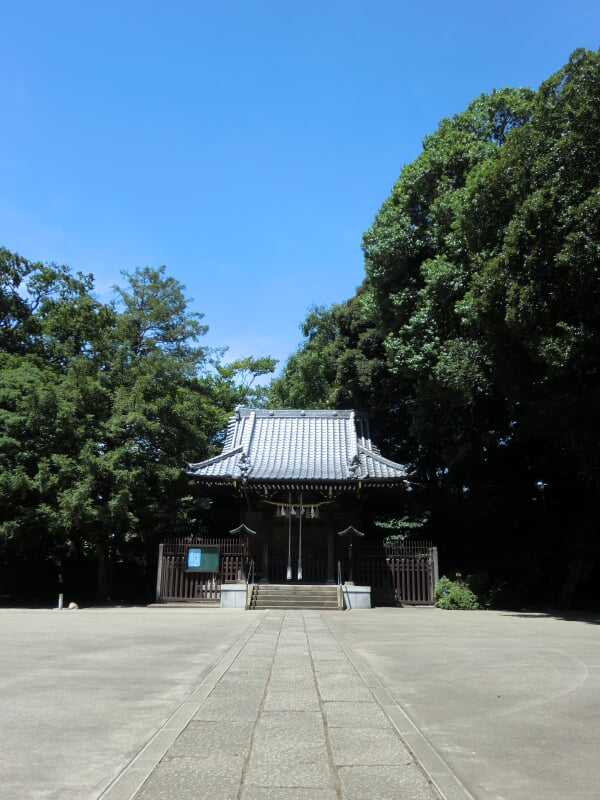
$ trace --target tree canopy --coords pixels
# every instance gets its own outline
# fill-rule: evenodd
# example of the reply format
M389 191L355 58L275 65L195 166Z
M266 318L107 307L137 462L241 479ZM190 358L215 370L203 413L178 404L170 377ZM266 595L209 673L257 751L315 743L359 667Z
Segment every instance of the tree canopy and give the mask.
M263 389L252 386L255 377L272 372L275 362L270 357L223 364L218 354L199 344L206 329L201 314L191 311L183 286L164 269L141 268L123 274L124 284L115 288L115 301L103 304L93 294L93 277L72 273L67 267L30 262L16 254L0 249L0 555L25 563L44 560L54 565L57 583L80 571L83 563L96 565L96 594L100 599L111 594L119 564L137 564L139 580L152 579L148 564L155 560L158 541L168 535L193 530L194 503L181 472L185 460L196 461L214 454L234 404L258 402Z
M594 519L600 484L598 447L600 283L600 54L579 50L537 90L504 88L476 98L466 110L440 122L438 129L424 140L422 153L405 167L363 238L366 279L354 297L345 303L310 312L303 329L305 340L273 384L272 401L296 406L315 397L324 406L355 405L367 408L384 434L388 451L401 450L416 463L425 486L439 490L434 500L452 526L455 545L475 564L474 543L464 529L484 524L491 539L504 535L511 548L536 555L536 570L543 559L555 558L554 568L568 562L581 576L600 554ZM454 495L454 519L440 491ZM552 515L534 510L533 499L554 510ZM317 381L306 381L315 366Z

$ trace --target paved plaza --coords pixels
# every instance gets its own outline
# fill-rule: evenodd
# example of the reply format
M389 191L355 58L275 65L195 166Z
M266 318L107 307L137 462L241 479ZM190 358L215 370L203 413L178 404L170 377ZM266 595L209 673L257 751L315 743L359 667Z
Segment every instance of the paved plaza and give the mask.
M585 800L599 797L600 769L596 753L600 730L600 628L593 619L582 621L495 612L444 612L434 609L381 609L346 612L287 611L251 612L167 607L65 611L1 610L0 778L3 800L184 800L198 798L247 800L263 798L434 800L438 798Z

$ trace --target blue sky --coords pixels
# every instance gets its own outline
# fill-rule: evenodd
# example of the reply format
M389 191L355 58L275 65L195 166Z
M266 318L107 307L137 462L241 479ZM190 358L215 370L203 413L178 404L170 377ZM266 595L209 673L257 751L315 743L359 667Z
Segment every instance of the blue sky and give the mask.
M597 0L409 3L402 0L238 2L132 2L128 0L30 2L2 3L0 64L3 123L0 129L0 243L30 259L69 264L74 269L95 274L97 293L106 298L123 269L166 264L168 273L181 281L211 330L203 342L229 348L228 359L271 354L283 361L301 340L300 324L310 306L341 301L352 295L364 276L360 240L404 165L419 154L423 137L434 130L441 118L462 111L476 95L504 86L536 86L565 63L576 46L596 50L600 44L600 4Z

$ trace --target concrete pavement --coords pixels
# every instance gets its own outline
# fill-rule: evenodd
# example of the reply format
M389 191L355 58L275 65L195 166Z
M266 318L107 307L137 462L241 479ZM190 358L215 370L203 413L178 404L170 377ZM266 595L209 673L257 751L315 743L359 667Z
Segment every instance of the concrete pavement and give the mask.
M428 743L476 800L598 800L600 796L600 617L562 618L544 614L491 611L444 611L433 608L379 609L327 617L328 626L368 674L374 675L418 731L416 751L425 767L430 767L427 752L419 749L419 743ZM400 730L411 747L413 738L409 728Z
M205 797L214 800L371 800L435 800L440 797L405 745L394 724L328 628L323 613L306 611L271 612L266 613L250 637L232 652L149 745L102 795L102 800L194 800ZM452 797L464 797L449 770L440 761L437 773L453 791Z
M445 612L434 609L380 609L346 612L252 612L163 607L69 611L0 610L0 797L4 800L170 800L189 797L266 798L433 798L489 800L598 800L600 781L600 626L597 619L567 620L540 615L493 612Z
M216 665L248 636L260 619L250 614L209 609L163 607L159 609L135 608L81 609L76 611L0 609L0 799L5 800L96 800L113 778L123 770L207 678Z

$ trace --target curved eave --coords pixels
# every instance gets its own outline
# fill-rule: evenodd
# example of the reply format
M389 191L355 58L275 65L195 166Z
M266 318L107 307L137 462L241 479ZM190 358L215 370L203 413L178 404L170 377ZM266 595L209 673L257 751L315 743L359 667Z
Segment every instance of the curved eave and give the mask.
M270 489L289 490L308 490L312 488L326 490L331 488L346 492L359 491L371 488L405 488L412 482L406 478L357 478L346 480L316 480L291 478L287 479L258 479L239 477L189 475L196 483L207 486L239 488L244 487L250 490Z

